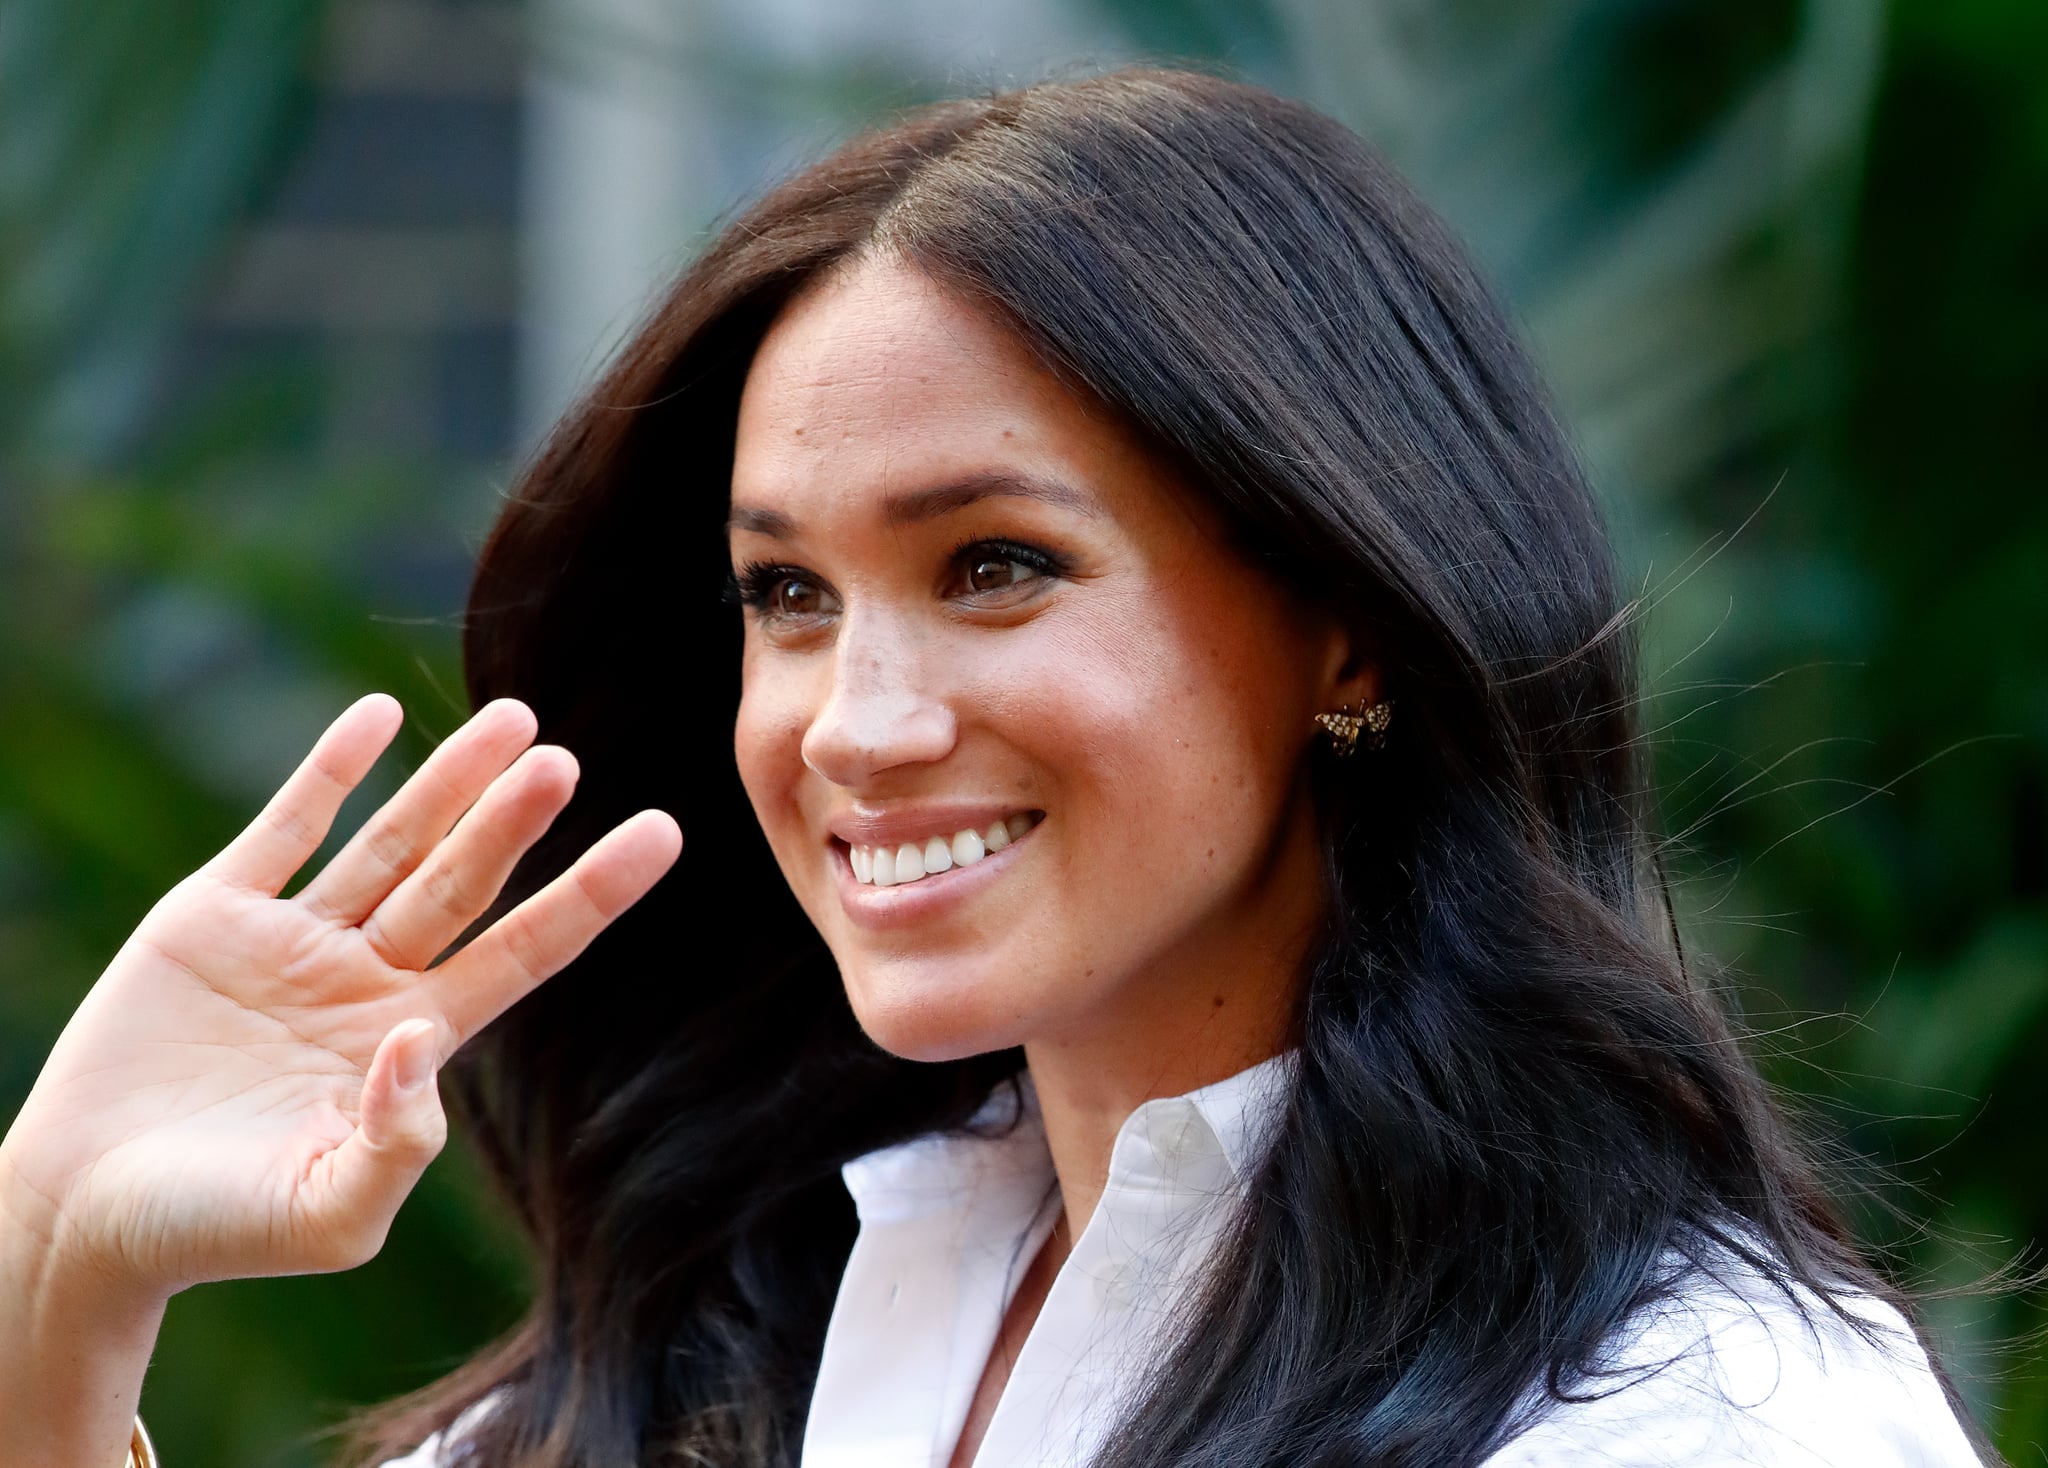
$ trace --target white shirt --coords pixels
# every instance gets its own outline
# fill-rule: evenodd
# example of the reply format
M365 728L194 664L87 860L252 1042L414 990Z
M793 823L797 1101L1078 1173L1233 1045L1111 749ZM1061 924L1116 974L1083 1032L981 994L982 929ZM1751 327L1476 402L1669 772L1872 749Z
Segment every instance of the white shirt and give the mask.
M1896 1348L1877 1350L1815 1302L1811 1326L1764 1280L1731 1262L1722 1279L1689 1281L1678 1298L1636 1320L1607 1350L1607 1363L1638 1374L1609 1379L1598 1401L1546 1405L1537 1424L1488 1460L1487 1468L1781 1464L1789 1468L1975 1468L1978 1463L1907 1325L1891 1307L1862 1298L1857 1313L1896 1334ZM802 1468L946 1468L1012 1296L1052 1226L1059 1199L1042 1123L1027 1076L1022 1115L1009 1135L928 1137L855 1160L843 1169L861 1224L831 1319L805 1438ZM1144 1102L1119 1129L1102 1198L1061 1268L1020 1352L975 1460L975 1468L1049 1468L1086 1463L1162 1349L1160 1332L1260 1163L1295 1060L1289 1053L1181 1097ZM984 1122L1010 1114L1007 1086L984 1109Z
M861 1221L828 1329L805 1437L801 1468L946 1468L1012 1297L1059 1215L1060 1197L1035 1093L1026 1074L1019 1117L1011 1088L1000 1087L975 1120L992 1125L1015 1117L1014 1129L994 1137L930 1136L854 1160L843 1169ZM1084 1463L1112 1425L1123 1395L1156 1356L1158 1330L1210 1249L1258 1162L1289 1077L1290 1053L1180 1097L1146 1101L1119 1128L1104 1191L1053 1283L1021 1349L977 1453L976 1468Z
M930 1136L854 1159L843 1170L861 1222L829 1324L805 1437L801 1468L946 1468L1014 1291L1051 1230L1060 1202L1042 1122L1027 1075L1019 1115L1007 1085L992 1095L976 1122L1016 1125L995 1135ZM1604 1359L1624 1372L1593 1402L1545 1403L1535 1425L1487 1460L1486 1468L1721 1468L1757 1464L1815 1468L1977 1468L1977 1460L1903 1319L1886 1304L1861 1298L1857 1312L1894 1335L1897 1344L1877 1349L1817 1305L1809 1322L1756 1275L1732 1263L1719 1280L1698 1278L1617 1336ZM1118 1131L1103 1196L1059 1272L1020 1351L976 1458L976 1468L1062 1468L1082 1464L1102 1441L1162 1348L1163 1331L1260 1161L1295 1058L1290 1053L1183 1096L1144 1102ZM434 1441L386 1468L435 1468Z

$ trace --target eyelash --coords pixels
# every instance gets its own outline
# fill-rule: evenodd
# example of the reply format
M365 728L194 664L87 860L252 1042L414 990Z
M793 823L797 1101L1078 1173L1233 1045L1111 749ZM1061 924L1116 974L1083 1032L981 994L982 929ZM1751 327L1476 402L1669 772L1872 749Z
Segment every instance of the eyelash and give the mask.
M770 616L771 598L779 582L791 578L818 579L802 568L778 563L749 562L727 576L722 600ZM969 551L984 553L977 559L1010 559L1044 576L1066 575L1069 565L1063 557L1039 547L1003 538L974 537L961 541L947 556L947 564L957 566Z
M728 573L721 597L726 604L740 606L759 611L765 609L774 584L786 577L802 574L798 568L762 562L749 562L742 565L737 572Z
M1073 569L1071 561L1058 553L1030 544L998 538L994 539L968 539L958 543L948 558L948 564L958 566L973 552L994 553L977 558L992 558L1012 560L1046 578L1063 578Z

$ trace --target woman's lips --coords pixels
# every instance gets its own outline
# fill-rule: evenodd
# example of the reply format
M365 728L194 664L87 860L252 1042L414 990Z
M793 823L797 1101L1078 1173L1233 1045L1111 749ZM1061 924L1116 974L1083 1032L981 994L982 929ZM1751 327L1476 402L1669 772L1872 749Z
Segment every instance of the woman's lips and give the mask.
M916 839L878 844L852 843L847 850L849 864L857 881L883 888L903 885L940 874L957 867L968 867L1007 847L1043 818L1043 812L1021 811L976 825L966 826L949 834L943 831Z
M1030 821L1021 835L971 861L887 886L861 880L854 867L854 848L836 839L828 851L844 912L858 926L874 929L902 927L924 921L1004 878L1044 818L1043 812L1029 812L1010 819Z

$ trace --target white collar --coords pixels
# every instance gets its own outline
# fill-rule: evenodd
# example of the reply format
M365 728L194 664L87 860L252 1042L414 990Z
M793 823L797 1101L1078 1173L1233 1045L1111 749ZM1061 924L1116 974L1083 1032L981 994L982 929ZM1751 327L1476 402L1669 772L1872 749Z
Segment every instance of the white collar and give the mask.
M962 1131L931 1134L865 1154L842 1165L842 1175L861 1220L911 1218L960 1203L971 1190L1006 1184L1037 1193L1051 1184L1054 1176L1035 1084L1028 1070L994 1088ZM1149 1099L1136 1108L1119 1129L1109 1167L1109 1187L1194 1187L1227 1180L1241 1191L1262 1159L1298 1061L1298 1052L1289 1050L1227 1077L1179 1096Z
M942 1468L949 1458L1010 1299L1058 1214L1059 1196L1035 1090L1026 1076L996 1088L964 1132L931 1135L856 1158L842 1169L862 1222L830 1323L806 1432L803 1468ZM1085 1461L1157 1355L1160 1330L1211 1252L1231 1211L1213 1205L1241 1200L1278 1122L1298 1058L1289 1051L1209 1086L1140 1104L1117 1132L1103 1195L1056 1278L1016 1362L977 1459L978 1468L1021 1468Z

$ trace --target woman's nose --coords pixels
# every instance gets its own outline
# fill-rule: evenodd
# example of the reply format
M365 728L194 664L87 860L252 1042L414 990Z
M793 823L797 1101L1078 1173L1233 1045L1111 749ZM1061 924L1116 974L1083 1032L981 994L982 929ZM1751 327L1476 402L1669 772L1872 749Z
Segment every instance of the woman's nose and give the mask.
M951 707L932 692L924 659L898 639L862 636L845 627L834 651L834 665L829 695L809 725L801 744L804 764L836 785L857 789L885 771L900 765L937 762L953 750L957 726Z

